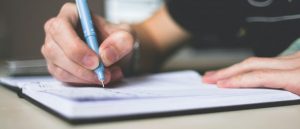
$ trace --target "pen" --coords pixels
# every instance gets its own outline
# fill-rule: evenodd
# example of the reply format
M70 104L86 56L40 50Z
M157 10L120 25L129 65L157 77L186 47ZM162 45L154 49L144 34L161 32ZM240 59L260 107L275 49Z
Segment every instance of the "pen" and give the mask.
M89 47L95 52L99 55L99 46L97 38L96 31L95 31L91 15L88 5L87 0L76 0L76 4L79 14L79 16L81 23L85 39ZM102 62L100 61L99 65L94 71L97 75L99 81L101 81L103 88L104 86L105 75L104 72L104 66Z

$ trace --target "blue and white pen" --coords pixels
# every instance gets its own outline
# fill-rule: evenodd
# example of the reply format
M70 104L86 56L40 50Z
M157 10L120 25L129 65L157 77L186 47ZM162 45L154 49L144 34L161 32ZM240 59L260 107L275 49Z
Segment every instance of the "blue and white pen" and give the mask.
M87 0L76 0L76 3L79 14L80 19L84 35L86 41L89 47L95 52L99 55L99 45L98 43L96 31L95 31L91 15L88 5ZM100 82L101 81L103 88L104 86L105 74L104 70L105 70L104 66L102 62L100 62L99 65L94 71L97 75Z

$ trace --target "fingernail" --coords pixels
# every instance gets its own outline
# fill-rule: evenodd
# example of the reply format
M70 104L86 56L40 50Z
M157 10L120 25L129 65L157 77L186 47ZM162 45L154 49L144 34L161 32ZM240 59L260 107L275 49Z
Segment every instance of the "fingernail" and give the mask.
M103 62L105 65L105 66L109 66L111 65L118 60L118 55L114 48L110 47L105 48L104 50L102 50L101 54L101 58Z
M87 68L92 70L98 67L99 63L99 61L97 57L92 55L87 54L87 55L84 56L83 61L83 65Z
M209 83L210 82L207 78L203 77L202 80L204 83Z
M215 81L212 77L208 76L204 76L202 79L203 82L206 83L211 84L215 83Z

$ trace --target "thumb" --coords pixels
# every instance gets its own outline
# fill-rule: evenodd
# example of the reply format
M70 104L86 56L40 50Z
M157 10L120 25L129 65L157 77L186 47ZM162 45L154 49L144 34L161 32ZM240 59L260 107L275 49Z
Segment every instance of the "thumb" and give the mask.
M120 61L121 59L130 53L133 49L133 44L134 40L133 36L129 33L125 31L117 31L119 32L112 33L109 37L104 40L100 47L99 52L101 56L101 58L105 66L109 66Z

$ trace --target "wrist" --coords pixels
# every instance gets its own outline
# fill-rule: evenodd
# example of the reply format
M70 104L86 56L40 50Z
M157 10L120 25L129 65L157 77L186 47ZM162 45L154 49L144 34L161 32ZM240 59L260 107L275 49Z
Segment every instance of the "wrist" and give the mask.
M126 77L130 76L134 76L140 73L140 63L139 65L140 59L140 45L139 40L136 39L133 45L133 49L130 55L129 54L129 58L126 64L124 69L123 67L124 74Z
M135 34L135 38L138 43L138 49L136 55L137 57L138 55L136 70L138 71L135 73L139 74L143 73L156 72L158 71L161 65L163 54L159 50L156 44L156 42L146 24L147 23L140 23L142 24L138 24L132 25L132 28Z

